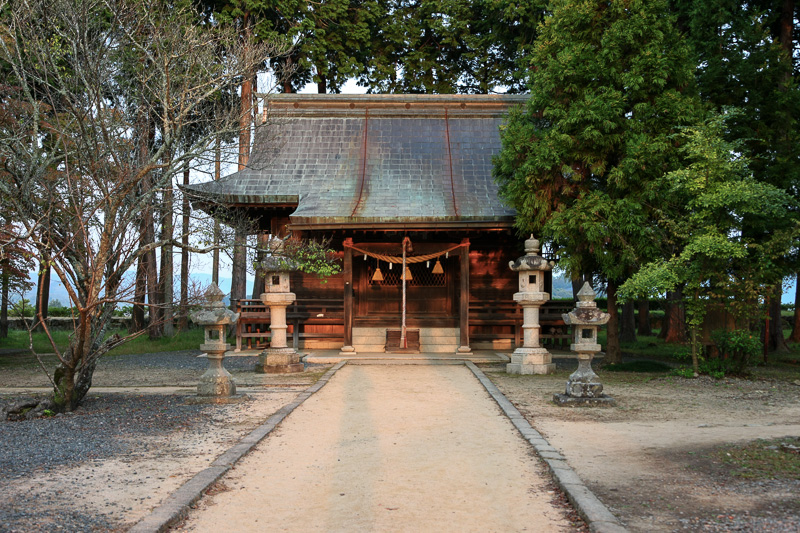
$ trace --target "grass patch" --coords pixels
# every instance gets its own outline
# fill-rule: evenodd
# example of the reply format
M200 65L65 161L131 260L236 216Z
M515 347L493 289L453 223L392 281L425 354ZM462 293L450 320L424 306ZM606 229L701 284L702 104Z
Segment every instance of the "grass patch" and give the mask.
M673 368L669 365L658 361L632 361L615 364L610 364L603 367L603 371L618 372L647 373L664 373L668 372Z
M107 356L130 354L149 353L198 349L203 342L203 330L199 328L194 328L187 331L179 333L174 336L151 340L147 334L141 336L129 341L109 352ZM25 351L29 350L30 342L28 332L21 330L10 330L8 338L0 340L0 349L7 349ZM41 332L35 332L33 336L33 347L34 351L41 354L55 352L47 336ZM63 352L68 346L72 331L52 330L52 335L58 349ZM109 336L116 333L123 336L128 334L125 330L108 332Z
M625 343L621 343L621 349L624 353L644 357L670 360L674 360L677 353L686 349L681 345L669 344L665 343L663 339L660 339L655 336L638 336L636 342Z
M800 479L800 437L786 437L778 439L764 440L760 439L745 445L723 447L715 452L717 458L731 469L731 474L737 477L758 480L795 480Z
M200 328L192 328L187 331L181 332L171 337L163 337L152 341L146 333L108 352L107 356L147 353L152 353L198 349L203 342L203 330ZM119 331L122 336L125 332Z
M0 339L0 349L8 349L26 351L30 349L30 340L28 331L22 330L9 330L8 337L4 339ZM33 334L33 349L38 353L52 353L54 350L47 336L41 332L37 332ZM59 349L62 350L68 346L71 332L62 330L55 330L51 332L54 340Z

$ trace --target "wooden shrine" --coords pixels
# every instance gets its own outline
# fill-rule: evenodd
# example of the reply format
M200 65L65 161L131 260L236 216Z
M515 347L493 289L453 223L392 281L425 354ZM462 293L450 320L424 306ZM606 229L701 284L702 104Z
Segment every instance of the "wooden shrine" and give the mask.
M343 272L323 282L314 276L296 272L291 274L291 288L297 299L286 310L287 334L296 349L339 349L347 353L382 352L386 350L462 353L475 349L513 350L520 343L522 312L512 300L519 281L507 264L521 255L524 248L513 227L515 213L500 202L491 173L493 156L500 150L499 129L508 107L524 103L526 96L502 95L284 95L271 96L263 117L266 125L257 130L248 168L219 180L186 187L195 205L213 213L214 206L222 204L258 221L262 231L281 236L329 239L342 258ZM268 311L258 300L239 301L238 348L260 348L268 338ZM540 317L543 341L568 342L569 336L557 305L544 305ZM404 326L407 334L398 343L395 332ZM549 277L544 290L551 291Z

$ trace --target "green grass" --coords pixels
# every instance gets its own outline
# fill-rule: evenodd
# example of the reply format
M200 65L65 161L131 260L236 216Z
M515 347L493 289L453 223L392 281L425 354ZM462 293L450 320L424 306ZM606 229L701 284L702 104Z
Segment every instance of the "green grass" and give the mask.
M760 480L774 479L779 480L795 480L800 479L800 437L785 437L780 439L758 440L745 445L727 446L715 451L716 458L731 469L730 473L736 477Z
M113 356L117 355L146 353L197 349L203 341L203 330L199 328L193 328L186 332L182 332L172 337L163 337L159 339L152 340L145 334L127 342L111 351L107 355ZM11 330L7 339L0 339L0 350L7 349L25 351L29 349L30 341L27 331ZM53 347L44 333L38 332L33 334L33 349L38 353L54 353ZM55 330L51 332L59 350L63 351L68 345L71 332ZM126 331L109 332L109 336L117 332L122 336L127 335Z
M200 328L194 328L187 331L179 333L172 337L163 337L159 339L152 340L145 334L132 340L113 350L106 354L112 356L117 355L176 351L192 349L198 349L203 342L203 330Z
M5 339L0 339L0 350L22 350L27 351L30 346L30 339L27 331L19 330L9 330L9 336ZM47 336L43 333L33 333L33 349L38 353L52 353L54 350ZM53 338L60 350L63 350L69 343L70 331L52 331Z

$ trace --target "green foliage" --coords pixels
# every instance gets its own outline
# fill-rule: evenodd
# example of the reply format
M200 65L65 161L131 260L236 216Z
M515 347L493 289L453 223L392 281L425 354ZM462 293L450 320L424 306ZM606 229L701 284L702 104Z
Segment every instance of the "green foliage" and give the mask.
M11 303L9 310L9 315L16 317L34 317L34 307L29 300L25 298L20 299Z
M283 240L276 239L270 242L269 246L265 251L268 257L260 264L255 264L256 269L263 268L269 271L293 271L297 270L305 273L314 274L323 280L341 271L336 251L328 248L329 243L325 241L319 241L311 239L297 239L290 238Z
M517 93L525 86L515 67L520 55L533 41L538 24L543 18L546 1L518 2L510 0L330 0L323 2L310 2L299 0L203 0L203 4L218 20L243 27L245 14L256 38L279 40L294 47L288 55L274 58L271 63L278 76L287 80L280 90L297 91L310 82L317 82L319 92L339 92L348 78L356 78L359 84L377 93L488 93L500 86Z
M719 353L720 358L727 359L732 370L738 374L742 374L746 372L749 364L752 359L760 354L763 348L760 338L747 330L717 330L711 333L711 337Z
M775 186L755 180L739 144L726 141L723 136L729 114L712 116L699 125L686 128L674 138L681 143L681 152L685 159L684 166L665 175L663 181L669 188L660 206L660 224L665 230L665 237L674 247L675 253L667 259L658 259L646 264L620 287L619 293L622 300L649 297L681 287L686 297L686 311L690 328L700 328L709 302L721 302L738 317L755 316L758 297L781 279L781 271L774 264L789 252L799 231L790 214L796 204L788 194Z
M675 368L670 371L669 375L690 379L695 377L695 371L690 367L684 366L680 366L682 367Z
M62 306L53 306L52 304L48 306L48 316L53 317L70 317L74 316L77 311L75 308L71 308Z
M728 106L736 107L741 113L731 119L725 135L728 140L741 140L751 157L750 165L757 179L780 187L788 191L795 190L800 180L800 130L797 126L797 119L800 114L800 88L795 75L800 65L800 56L786 52L780 40L782 2L737 2L733 0L672 0L698 67L696 77L702 99L719 112ZM795 47L799 29L794 20L794 28Z
M663 173L677 167L677 152L672 135L678 127L694 122L699 102L692 94L692 68L687 50L663 1L590 1L558 0L551 3L552 16L546 18L531 54L526 60L531 98L525 108L512 111L501 134L503 147L494 164L501 195L517 212L517 226L521 232L533 232L554 243L567 272L599 271L609 278L624 278L642 259L658 257L661 234L656 213L664 193Z

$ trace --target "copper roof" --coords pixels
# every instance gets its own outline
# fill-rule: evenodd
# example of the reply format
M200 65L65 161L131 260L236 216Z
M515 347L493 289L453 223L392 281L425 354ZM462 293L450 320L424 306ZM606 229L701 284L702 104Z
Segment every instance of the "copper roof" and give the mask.
M526 96L492 95L307 95L288 94L271 96L265 114L265 125L257 130L248 168L217 181L186 187L195 195L232 205L265 206L297 206L289 218L295 228L349 225L361 227L385 226L406 227L416 226L511 225L514 212L501 204L491 175L492 158L500 149L499 129L508 106L525 102Z

